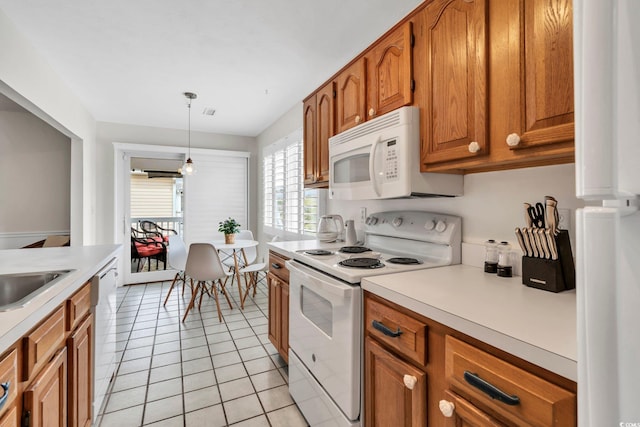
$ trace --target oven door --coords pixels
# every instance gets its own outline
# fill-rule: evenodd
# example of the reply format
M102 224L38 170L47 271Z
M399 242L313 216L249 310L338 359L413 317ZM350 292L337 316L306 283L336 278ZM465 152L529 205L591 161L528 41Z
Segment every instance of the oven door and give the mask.
M354 286L330 277L295 261L288 261L287 265L290 271L290 280L289 347L349 420L357 420L360 413L361 325L361 289L358 285Z

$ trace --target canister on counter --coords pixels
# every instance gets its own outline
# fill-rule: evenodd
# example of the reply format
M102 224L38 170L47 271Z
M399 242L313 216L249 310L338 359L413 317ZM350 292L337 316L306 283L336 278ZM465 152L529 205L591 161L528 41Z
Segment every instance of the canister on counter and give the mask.
M494 239L488 239L485 243L486 252L484 266L484 271L487 273L497 273L498 262L498 258L497 243Z
M497 248L498 254L497 275L501 277L512 277L512 267L510 259L511 245L505 241L501 241Z

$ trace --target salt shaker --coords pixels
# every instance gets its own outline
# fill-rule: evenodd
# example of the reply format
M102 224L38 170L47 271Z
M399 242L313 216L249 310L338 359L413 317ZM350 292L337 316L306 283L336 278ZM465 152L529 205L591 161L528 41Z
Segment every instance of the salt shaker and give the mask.
M510 256L511 246L507 241L501 241L497 249L499 254L498 259L497 271L497 275L501 277L512 277L512 268L510 260Z
M484 266L484 271L487 273L496 273L498 264L498 257L497 244L495 240L491 239L485 242L486 252Z

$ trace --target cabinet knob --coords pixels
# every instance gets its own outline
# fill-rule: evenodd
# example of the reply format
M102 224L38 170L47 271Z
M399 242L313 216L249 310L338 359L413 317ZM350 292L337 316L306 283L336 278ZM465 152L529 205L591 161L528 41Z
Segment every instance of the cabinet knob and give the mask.
M455 405L452 402L444 400L440 400L439 403L439 408L441 412L444 416L448 418L452 417L455 409Z
M403 381L405 385L408 389L413 390L414 387L417 382L417 378L415 376L409 375L404 375L403 380Z
M477 141L472 141L474 142L469 143L468 150L472 153L477 153L479 150L480 152L480 146Z
M506 142L509 147L513 147L518 146L521 140L520 136L516 133L512 133L507 136L506 141Z
M361 118L358 114L355 118L355 120L354 120L356 124L359 124L361 122Z
M370 108L368 112L369 117L373 117L375 114L376 113L374 108Z

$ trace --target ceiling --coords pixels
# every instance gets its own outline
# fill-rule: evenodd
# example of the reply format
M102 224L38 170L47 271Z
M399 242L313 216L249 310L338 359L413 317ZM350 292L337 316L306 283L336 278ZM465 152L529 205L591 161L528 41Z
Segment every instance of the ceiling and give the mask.
M199 97L192 102L191 126L193 130L237 135L256 136L332 75L417 6L422 0L235 0L69 0L0 0L0 8L42 55L98 121L180 129L187 129L188 113L185 91L195 92ZM201 113L206 108L216 109L215 116L206 116Z

